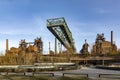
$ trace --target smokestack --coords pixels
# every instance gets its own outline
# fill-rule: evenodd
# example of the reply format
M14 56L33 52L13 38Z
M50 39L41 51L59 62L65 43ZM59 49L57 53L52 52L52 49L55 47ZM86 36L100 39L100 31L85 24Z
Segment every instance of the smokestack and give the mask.
M50 53L50 41L49 43L49 55Z
M111 45L113 45L113 31L111 31Z
M57 38L55 38L55 54L57 54Z
M7 38L6 40L6 53L7 53L9 49L8 40Z

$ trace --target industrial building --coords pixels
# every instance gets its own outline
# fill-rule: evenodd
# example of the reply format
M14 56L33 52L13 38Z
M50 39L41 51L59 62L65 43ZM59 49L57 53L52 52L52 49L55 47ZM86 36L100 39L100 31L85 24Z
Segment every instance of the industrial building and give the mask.
M111 41L106 41L103 33L101 34L97 34L96 40L94 45L93 46L92 54L96 55L100 55L111 54L116 54L117 52L117 47L115 43L113 41L113 31L111 31Z
M9 51L9 46L8 39L6 39L6 54L8 54L12 53L18 55L18 54L23 52L28 53L36 53L43 54L43 43L41 38L37 38L33 41L35 42L26 42L26 40L24 39L20 41L19 46L18 48L14 47L11 47Z
M88 51L89 45L87 42L87 40L85 40L85 43L83 45L81 50L80 51L81 55L77 54L76 52L76 48L74 44L74 40L71 32L64 18L62 17L63 18L59 18L49 19L47 21L47 27L51 33L55 36L55 50L53 51L51 50L50 41L49 44L49 54L45 55L44 53L43 55L43 42L41 37L39 38L34 39L34 42L28 42L24 39L19 42L19 47L11 47L9 50L9 41L10 40L6 39L6 52L5 56L1 56L0 59L0 64L30 64L44 62L67 62L81 60L80 58L85 57L88 57L89 59L90 52ZM104 34L97 34L97 36L91 52L92 55L96 55L97 56L102 55L102 56L107 54L108 57L108 54L116 54L117 52L117 47L115 43L114 44L113 35L113 31L111 31L111 41L107 41L104 36ZM62 51L62 46L67 49L64 51ZM81 56L83 55L88 55L86 56ZM59 49L57 52L57 48ZM84 60L86 58L83 58L83 59ZM59 43L57 41L58 39ZM94 58L93 59L94 61Z
M80 49L80 53L84 55L88 55L89 53L88 49L89 45L85 39L85 43L83 45L81 51Z

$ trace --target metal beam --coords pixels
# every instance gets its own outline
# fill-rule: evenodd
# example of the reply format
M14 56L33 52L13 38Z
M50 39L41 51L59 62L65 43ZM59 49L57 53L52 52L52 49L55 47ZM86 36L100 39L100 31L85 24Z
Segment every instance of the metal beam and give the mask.
M63 17L61 18L48 19L47 22L47 27L52 33L61 43L62 44L63 44L65 48L70 49L72 49L75 53L75 48L73 40L71 31L70 31L64 18Z

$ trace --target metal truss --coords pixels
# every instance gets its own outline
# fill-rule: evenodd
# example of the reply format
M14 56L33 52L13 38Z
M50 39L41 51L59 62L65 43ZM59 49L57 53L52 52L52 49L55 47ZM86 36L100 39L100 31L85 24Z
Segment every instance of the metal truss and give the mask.
M70 31L64 18L62 17L63 18L59 18L49 19L47 21L47 27L53 34L61 43L62 44L63 44L65 48L69 49L73 49L71 50L75 51L74 42L73 43L72 33Z

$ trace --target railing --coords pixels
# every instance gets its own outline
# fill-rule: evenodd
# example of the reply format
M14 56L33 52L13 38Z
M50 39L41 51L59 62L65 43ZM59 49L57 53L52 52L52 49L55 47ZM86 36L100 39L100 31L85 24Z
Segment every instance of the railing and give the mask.
M24 72L0 72L0 75L4 75L2 74L7 75L21 75L25 76L27 74Z
M0 75L16 75L16 76L37 76L38 74L39 76L42 75L42 76L54 76L54 73L43 73L43 72L0 72ZM41 74L39 75L39 74Z
M71 75L79 75L82 76L80 75L87 77L88 77L88 74L84 74L78 73L63 73L63 77L66 75L64 74L68 75L66 74Z
M37 72L33 72L33 76L35 76L35 74L46 75L54 76L54 73L49 73Z
M51 73L47 72L49 73L45 72L28 72L30 73L24 72L0 72L0 75L10 75L23 76L50 76L54 77L55 75L55 73ZM95 77L97 78L107 78L120 79L120 74L97 74L99 75ZM90 77L89 74L75 73L60 73L63 75L60 75L64 77L65 76L71 76L72 75L77 76Z
M99 78L116 78L120 79L120 74L99 74Z

